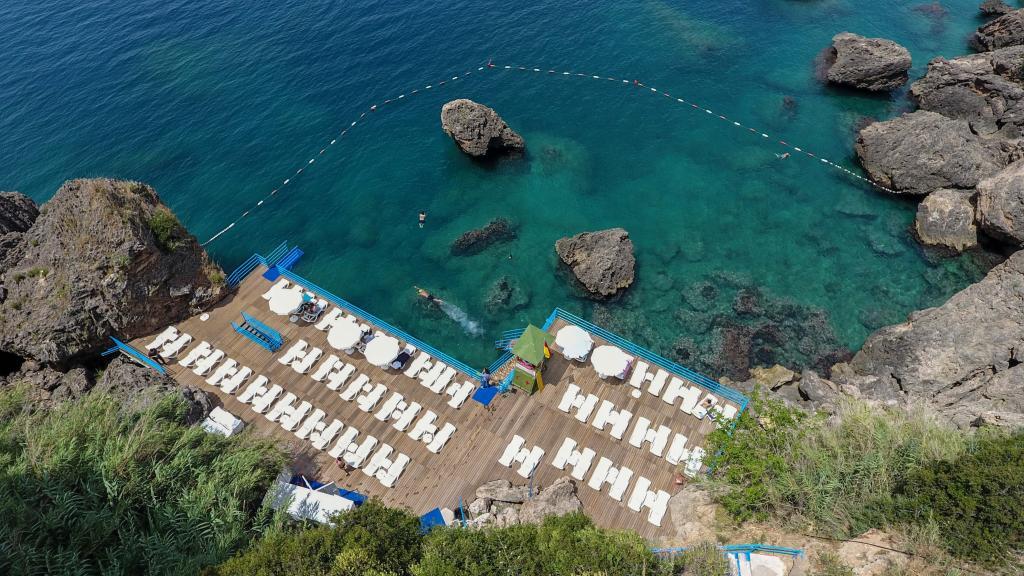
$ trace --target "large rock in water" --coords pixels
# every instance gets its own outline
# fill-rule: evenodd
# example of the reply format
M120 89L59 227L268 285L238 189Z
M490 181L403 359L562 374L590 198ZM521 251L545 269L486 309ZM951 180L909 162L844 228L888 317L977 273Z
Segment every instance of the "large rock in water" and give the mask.
M989 16L993 16L1007 14L1014 10L1002 0L984 0L979 6L979 11L982 15Z
M973 192L948 189L941 189L931 193L919 204L915 224L917 235L921 242L927 245L944 246L959 251L976 246L978 242L978 234L975 222L975 208L972 202Z
M1008 13L979 27L972 35L969 43L979 52L990 51L1010 46L1024 45L1024 10L1019 9Z
M159 330L196 312L215 301L220 295L223 274L159 199L152 188L142 183L102 179L68 181L43 208L42 214L25 234L22 257L2 275L7 294L0 308L0 350L54 365L67 365L110 346L109 335L131 338Z
M596 232L586 232L570 237L558 239L555 245L556 251L563 262L570 267L576 277L591 295L599 297L609 297L630 286L634 279L635 258L632 244L627 231L621 228L614 228Z
M1024 86L1020 83L1024 75L1024 46L1016 46L979 54L969 55L948 60L940 57L930 61L926 75L911 85L910 93L921 109L937 112L949 118L968 120L973 132L982 135L998 134L1007 138L1020 138L1024 124Z
M911 55L907 49L890 40L878 38L869 38L846 32L833 36L831 47L824 53L825 76L829 83L876 92L893 90L904 84L908 77L907 73L911 66Z
M1014 149L1009 143L983 140L971 131L967 121L947 118L935 112L917 111L888 121L872 123L861 130L856 141L855 150L859 160L873 180L897 193L922 195L941 188L972 189L980 180L997 172L1006 164Z
M969 426L985 413L1024 414L1024 365L1024 255L1024 251L1019 251L1003 263L992 269L984 279L956 294L941 306L914 313L907 322L884 328L871 335L849 364L852 370L867 381L898 390L911 399L924 400L962 426Z
M1015 246L1024 246L1024 161L1018 161L992 176L981 181L978 185L977 214L979 227L987 234L992 237Z
M442 107L441 120L443 129L455 142L461 150L471 156L479 158L513 152L521 152L526 147L523 138L506 124L494 110L486 106L467 99L457 99L447 103Z

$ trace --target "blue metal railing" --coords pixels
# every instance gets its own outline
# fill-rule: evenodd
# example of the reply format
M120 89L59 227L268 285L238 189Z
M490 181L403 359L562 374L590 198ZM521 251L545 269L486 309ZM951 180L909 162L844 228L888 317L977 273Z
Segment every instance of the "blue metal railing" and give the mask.
M512 342L519 338L525 331L525 329L516 329L514 330L509 330L504 332L498 340L496 340L494 344L496 349L501 350L510 350Z
M264 264L269 267L276 265L288 252L287 242L283 242L279 245L266 256L262 258Z
M124 353L130 356L134 359L162 374L166 374L166 370L160 365L145 354L131 346L111 336L111 340L115 343L115 347Z
M509 360L513 357L511 351L506 351L487 368L492 374L497 370Z
M421 350L425 351L449 365L476 379L480 377L479 371L456 359L400 329L378 318L297 274L289 270L280 270L281 275L305 287L339 307L359 317L391 334L411 343Z
M577 325L613 344L659 366L664 369L681 375L721 397L737 403L740 407L740 413L744 410L749 400L742 394L724 386L708 377L693 371L658 355L564 310L556 308L545 324L545 329L549 328L556 318L560 318Z
M761 552L798 557L802 557L805 552L801 549L764 544L734 544L730 545L718 546L725 553L752 553ZM687 547L662 547L650 549L656 554L672 556L683 553L687 550Z
M246 260L227 276L227 284L229 288L233 288L239 285L242 280L259 265L261 264L261 260L259 256L255 254Z

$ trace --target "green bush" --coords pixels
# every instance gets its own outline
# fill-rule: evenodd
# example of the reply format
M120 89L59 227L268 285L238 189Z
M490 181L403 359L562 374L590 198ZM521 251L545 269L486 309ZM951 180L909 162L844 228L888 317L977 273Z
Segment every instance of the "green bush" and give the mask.
M933 522L937 525L947 550L953 555L992 565L1006 564L1009 551L1024 550L1024 432L1020 431L1012 435L987 431L980 433L964 455L954 461L934 461L916 469L906 476L897 491L897 504L894 508L895 520L918 524Z
M677 566L677 573L684 576L730 576L730 563L718 546L712 542L704 542L687 549L676 562Z
M173 252L182 245L183 241L182 236L183 230L178 220L170 210L163 207L158 207L152 214L148 220L147 224L152 233L157 244L160 249L166 252Z
M0 391L0 535L0 574L194 574L202 567L223 561L261 531L271 516L261 505L266 490L284 462L281 454L265 443L241 437L226 439L183 424L184 404L170 397L138 414L124 413L116 401L98 393L56 409L31 414L24 411L24 390Z

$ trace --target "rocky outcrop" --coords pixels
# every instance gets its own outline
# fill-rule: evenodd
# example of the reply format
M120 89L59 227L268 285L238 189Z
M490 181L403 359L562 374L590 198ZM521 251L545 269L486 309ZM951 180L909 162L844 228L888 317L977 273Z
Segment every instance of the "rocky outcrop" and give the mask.
M970 39L971 46L980 52L989 51L1010 46L1024 45L1024 10L1014 10L979 27L972 35Z
M23 233L29 229L38 217L39 211L35 203L28 197L18 192L0 192L0 276L8 268L19 260L22 254L21 245ZM4 298L0 297L0 302Z
M586 232L570 237L558 239L555 245L556 252L591 296L602 298L613 296L631 285L634 279L635 259L632 242L627 231L621 228L614 228L596 232Z
M1024 69L1024 46L1017 46L984 53L965 56L948 60L940 57L930 61L926 75L911 85L910 94L922 109L940 113L946 117L968 121L973 132L984 136L995 134L1008 138L1020 137L1024 121L1024 87L1021 83Z
M690 546L704 542L717 540L716 505L710 493L697 484L689 484L670 498L668 507L673 526L675 530L674 538L680 546Z
M459 236L452 244L450 252L454 255L471 255L479 253L493 245L508 242L515 239L517 235L516 227L505 218L496 218L483 227L470 230Z
M833 370L833 380L857 386L868 398L894 393L908 398L926 401L960 426L968 426L987 413L1024 414L1024 399L1020 386L1024 377L1024 312L1024 250L990 271L984 279L956 294L941 306L912 314L907 322L884 328L872 334L845 370Z
M992 176L981 181L977 187L977 210L978 226L988 235L1014 246L1024 246L1024 161L1018 161Z
M967 121L951 119L931 111L917 111L888 121L872 123L860 131L855 146L855 151L862 165L873 180L899 194L923 195L941 188L969 189L977 185L980 180L998 172L1017 150L1008 143L983 140L971 131Z
M133 412L143 410L159 401L167 395L180 395L185 405L184 422L189 425L202 421L213 408L213 402L205 391L188 386L180 388L173 378L159 374L153 370L122 358L116 358L102 373L93 390L96 392L109 394L119 399L124 410Z
M140 183L105 179L68 181L43 208L42 213L24 235L19 259L3 273L3 284L8 294L0 306L0 350L56 366L67 366L108 346L110 334L129 338L153 332L194 313L218 299L222 274L149 186Z
M502 527L520 523L541 523L546 516L566 514L582 510L582 505L577 495L576 483L570 477L563 477L558 479L549 486L539 489L530 497L528 486L513 486L508 480L494 480L481 485L476 491L476 499L467 505L469 526L495 526Z
M915 222L915 229L919 240L926 245L947 247L955 251L961 251L978 245L978 232L975 223L975 209L972 203L973 192L948 189L941 189L931 193L919 204Z
M824 75L828 82L837 85L876 92L893 90L904 84L908 77L907 73L911 66L911 55L907 49L890 40L878 38L869 38L846 32L833 36L832 45L823 54Z
M461 150L472 157L479 158L523 151L525 147L524 139L509 127L495 111L488 107L467 99L457 99L447 103L442 107L441 120L443 129L455 142Z
M1002 0L984 0L979 6L979 11L982 15L989 16L997 16L1007 14L1014 10Z

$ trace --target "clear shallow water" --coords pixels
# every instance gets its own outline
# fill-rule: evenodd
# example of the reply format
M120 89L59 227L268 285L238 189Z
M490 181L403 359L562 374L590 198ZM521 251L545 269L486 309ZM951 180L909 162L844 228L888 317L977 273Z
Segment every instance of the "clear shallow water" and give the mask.
M730 366L714 353L724 342L735 349L735 324L747 325L738 342L755 334L755 360L811 364L838 348L857 348L872 329L939 302L984 273L970 258L938 259L922 254L908 235L915 208L799 157L780 163L763 140L666 100L609 82L493 70L405 100L370 117L278 196L209 248L228 271L252 253L288 240L307 251L297 272L470 362L484 364L494 356L489 344L501 330L542 322L555 305L594 319L641 343L719 376ZM965 36L977 25L975 0L944 0L945 18L882 0L671 2L554 1L528 7L506 2L283 2L89 1L39 3L7 0L0 12L0 189L18 189L43 202L68 178L105 175L150 182L196 236L206 239L303 164L370 103L478 66L488 60L642 79L852 167L853 128L863 116L887 117L907 107L904 97L876 98L823 88L812 77L812 60L838 30L892 38L911 49L916 77L932 56L966 54ZM629 229L638 256L638 280L622 300L598 305L579 297L559 269L552 243L561 236L613 226ZM527 157L485 168L461 156L439 129L440 106L453 97L469 97L494 107L528 141ZM473 256L451 257L448 247L459 234L501 215L519 224L519 239ZM417 301L411 285L425 286L466 313L461 323ZM516 289L505 306L487 305L492 285L503 277ZM420 208L430 213L424 230L414 224Z

